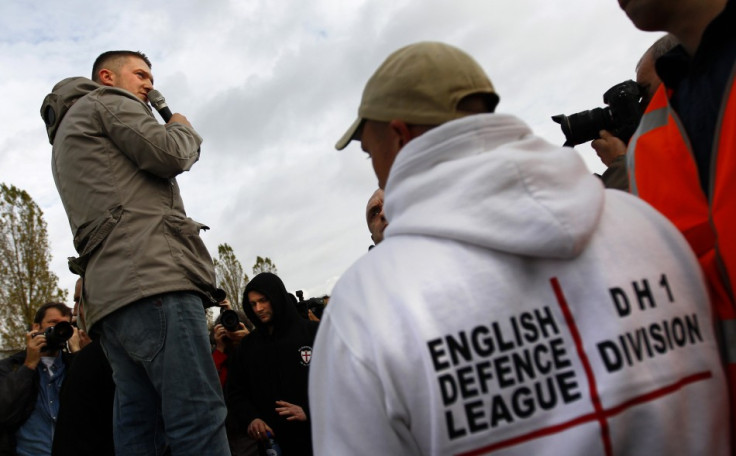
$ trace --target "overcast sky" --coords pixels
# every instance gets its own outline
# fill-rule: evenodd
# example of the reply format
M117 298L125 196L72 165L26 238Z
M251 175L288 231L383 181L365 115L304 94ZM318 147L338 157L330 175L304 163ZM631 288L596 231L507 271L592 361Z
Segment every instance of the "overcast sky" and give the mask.
M44 210L53 260L52 265L62 287L71 290L76 278L66 269L66 257L75 255L70 229L50 172L50 147L39 112L43 98L59 80L72 76L88 76L98 54L111 49L142 50L152 60L155 83L174 112L184 113L204 139L200 162L178 179L189 216L213 228L202 236L214 257L219 243L230 243L248 274L257 255L271 257L289 290L304 289L306 298L330 292L336 280L371 244L364 217L365 204L377 185L370 163L357 142L338 153L333 145L355 118L364 83L388 54L404 45L423 40L444 41L470 52L487 72L501 98L497 111L514 114L526 121L537 134L558 145L565 139L549 116L603 106L602 95L612 85L633 77L638 57L661 35L637 31L614 0L366 0L267 1L263 0L154 2L150 1L1 0L0 5L0 91L0 181L25 189ZM592 171L602 172L604 166L586 144L578 149Z

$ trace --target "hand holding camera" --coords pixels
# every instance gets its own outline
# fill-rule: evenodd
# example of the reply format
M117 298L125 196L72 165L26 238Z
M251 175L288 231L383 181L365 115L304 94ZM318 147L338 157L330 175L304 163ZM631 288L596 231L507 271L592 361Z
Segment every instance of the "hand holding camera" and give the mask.
M559 124L566 139L564 146L575 146L599 138L600 130L607 130L626 144L635 131L641 118L643 111L641 104L642 98L644 93L637 83L631 80L627 80L612 87L604 93L603 100L607 106L603 108L596 108L569 115L553 115L552 120Z
M214 326L214 337L217 350L224 352L229 344L237 344L250 333L243 322L238 322L237 327L232 331L227 329L221 323Z
M68 347L70 352L74 353L79 351L87 345L92 342L92 341L88 334L83 330L78 328L77 325L73 322L73 334L70 338L68 342Z
M601 130L599 138L592 141L591 146L594 149L601 160L606 167L610 167L618 157L626 154L627 146L623 141L606 130Z
M25 366L32 370L35 370L39 363L41 358L41 353L42 349L46 344L45 336L41 333L33 332L28 332L26 335L26 357L24 363Z
M26 334L26 358L24 364L30 369L35 369L44 353L52 353L62 349L74 332L74 329L69 322L58 322L55 326L51 326L42 331L37 332L33 331Z
M220 312L219 323L214 326L214 337L217 350L224 352L228 345L232 344L237 345L246 336L250 333L245 324L241 321L237 312L232 310L228 300L224 299L220 304Z

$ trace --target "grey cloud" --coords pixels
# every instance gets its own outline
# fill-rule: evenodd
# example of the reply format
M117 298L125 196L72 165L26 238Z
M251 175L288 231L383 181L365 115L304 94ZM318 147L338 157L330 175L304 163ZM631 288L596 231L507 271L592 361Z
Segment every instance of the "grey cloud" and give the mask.
M473 55L487 71L503 98L498 110L517 114L551 142L562 143L560 129L548 119L550 115L601 106L601 93L614 83L633 76L633 65L646 47L658 37L635 31L614 0L553 2L542 0L519 0L512 2L414 0L242 2L236 0L212 2L193 0L164 4L135 0L123 4L98 2L93 9L83 0L33 2L5 1L0 3L1 89L5 96L0 108L0 180L26 189L45 208L56 270L66 288L72 288L75 278L67 272L65 257L73 253L69 229L50 174L50 150L37 109L44 95L62 77L88 74L94 58L102 51L119 48L142 50L151 56L156 83L173 109L186 115L205 139L199 164L179 179L189 215L213 227L203 238L214 254L219 243L230 243L248 271L257 254L272 257L289 288L304 288L311 295L329 292L337 277L366 250L370 242L363 215L365 203L377 185L369 162L356 143L339 153L332 146L354 118L365 81L387 55L399 47L418 40L440 40L459 46ZM601 167L592 150L580 148L590 168Z

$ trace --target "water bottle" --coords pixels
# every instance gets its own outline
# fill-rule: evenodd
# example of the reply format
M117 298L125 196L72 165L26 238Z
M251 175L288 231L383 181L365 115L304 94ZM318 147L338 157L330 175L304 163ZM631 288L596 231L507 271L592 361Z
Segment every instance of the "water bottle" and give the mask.
M272 435L270 431L267 431L267 442L265 446L266 448L266 456L283 456L282 451L280 447L275 439Z

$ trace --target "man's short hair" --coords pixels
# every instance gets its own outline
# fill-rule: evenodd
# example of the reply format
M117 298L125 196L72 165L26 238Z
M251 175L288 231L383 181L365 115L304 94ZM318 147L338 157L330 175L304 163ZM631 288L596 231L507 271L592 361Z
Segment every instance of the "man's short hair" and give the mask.
M483 98L485 107L484 112L493 112L499 100L492 83L478 63L465 52L455 47L440 42L420 42L402 48L391 54L370 78L365 87L356 120L337 143L335 147L339 150L344 149L351 140L358 138L364 120L387 122L396 119L412 125L435 126L472 114L478 114L477 110L464 110L468 99Z
M116 50L114 51L108 51L98 56L93 65L92 74L92 80L99 83L100 82L98 74L101 69L106 68L111 70L117 72L122 65L125 59L131 57L140 58L151 68L152 64L146 55L139 51Z
M653 43L641 57L636 66L637 72L647 56L651 56L653 62L655 61L671 50L679 44L679 42L675 36L671 34L666 34Z
M33 322L40 325L44 318L47 311L52 308L56 309L60 312L62 316L71 318L72 313L70 308L63 303L55 302L48 302L40 307L35 314Z

